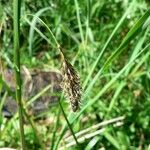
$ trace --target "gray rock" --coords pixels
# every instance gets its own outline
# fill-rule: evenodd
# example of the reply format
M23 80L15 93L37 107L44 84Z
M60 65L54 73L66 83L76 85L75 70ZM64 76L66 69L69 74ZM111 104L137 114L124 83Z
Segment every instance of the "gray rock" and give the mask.
M41 91L47 86L51 83L51 87L45 94L38 98L30 105L30 112L34 115L38 115L38 114L48 110L52 105L57 103L59 98L58 94L62 93L61 92L60 83L62 79L61 74L53 71L47 72L38 70L34 70L30 71L25 67L21 72L22 80L22 90L23 98L24 100L28 100L33 97ZM10 95L9 94L6 98L3 108L3 115L9 118L17 111L17 104L13 97ZM10 90L14 92L15 90L15 81L13 73L14 72L10 69L6 69L3 74L4 79L7 85L9 86ZM7 88L3 87L2 92L3 93L7 90L5 89Z

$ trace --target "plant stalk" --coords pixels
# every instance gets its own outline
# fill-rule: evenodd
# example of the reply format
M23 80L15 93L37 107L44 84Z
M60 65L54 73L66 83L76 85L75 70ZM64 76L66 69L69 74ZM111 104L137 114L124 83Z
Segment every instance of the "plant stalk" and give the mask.
M66 121L71 132L76 143L79 149L81 148L79 143L75 135L70 123L69 122L63 108L59 99L59 104L61 109Z
M20 66L20 18L21 4L21 0L14 0L13 3L13 28L14 44L14 69L15 73L16 87L16 100L18 104L19 114L19 118L20 132L22 148L22 150L23 150L27 149L25 147L25 137L24 133L23 118L23 109L22 100L21 96L22 98L21 89L21 83Z

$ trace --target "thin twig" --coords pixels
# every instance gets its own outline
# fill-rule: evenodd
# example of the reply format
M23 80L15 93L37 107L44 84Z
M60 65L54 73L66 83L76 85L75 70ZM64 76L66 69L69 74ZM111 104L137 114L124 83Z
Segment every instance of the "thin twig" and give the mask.
M105 133L106 128L101 128L103 129L100 129L96 131L82 136L83 137L78 138L78 142L82 143L86 141L86 140L96 136L103 133L104 131ZM71 142L65 145L66 149L67 148L71 147L77 144L76 143L73 139L73 141L68 141ZM123 125L123 122L119 122L121 121L117 122L113 125L116 127L119 127ZM62 147L58 149L62 150L64 149L64 147ZM66 142L66 139L65 140Z
M105 128L98 130L92 133L88 134L85 135L80 138L78 138L78 142L82 143L86 140L100 134L104 132L105 130ZM76 145L76 143L77 142L74 141L70 142L70 143L65 145L66 148ZM65 147L62 147L58 149L62 150L65 149L63 148Z
M120 121L124 120L125 118L126 117L122 116L120 117L119 117L108 120L102 122L92 126L81 131L75 134L76 137L78 137L84 134L86 134L86 133L91 131L92 130L96 130L96 129L110 124ZM70 136L66 138L65 137L65 141L69 141L73 139L73 138L74 137Z

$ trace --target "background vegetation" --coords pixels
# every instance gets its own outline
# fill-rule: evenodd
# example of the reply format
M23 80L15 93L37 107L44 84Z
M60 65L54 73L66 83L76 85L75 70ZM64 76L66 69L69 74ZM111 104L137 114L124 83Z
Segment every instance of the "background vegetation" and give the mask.
M76 146L74 140L58 103L52 107L42 116L47 118L38 120L33 116L29 116L27 109L25 109L24 115L27 121L24 123L25 131L25 138L27 149L85 149L125 149L134 149L145 150L150 149L150 68L150 45L149 41L150 37L149 24L150 21L148 8L150 4L149 1L143 0L86 0L81 1L73 0L43 0L39 1L23 0L21 7L20 32L20 55L21 65L24 65L31 70L34 69L47 71L52 70L60 70L62 64L55 40L55 38L64 50L65 55L74 67L80 76L81 80L82 89L81 110L75 113L71 112L69 105L63 97L59 98L74 132L78 134L77 138L80 145ZM8 86L5 92L2 92L2 88L7 85L3 79L3 71L7 68L13 68L14 63L13 58L13 16L12 1L7 1L1 0L0 11L0 63L1 68L0 89L1 93L0 102L0 147L8 147L19 148L21 144L19 133L18 112L9 119L4 117L2 111L3 105L6 99L6 95L14 96L14 94ZM29 101L36 100L36 96L43 93L42 91L29 98ZM53 38L50 32L54 34ZM83 130L83 133L79 132Z

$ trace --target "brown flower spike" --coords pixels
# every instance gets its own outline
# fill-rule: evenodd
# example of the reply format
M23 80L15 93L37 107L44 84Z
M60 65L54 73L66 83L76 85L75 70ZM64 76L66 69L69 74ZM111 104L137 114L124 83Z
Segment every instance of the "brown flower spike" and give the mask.
M63 55L62 75L63 76L62 85L61 83L62 87L62 88L66 97L69 98L73 112L76 112L79 108L80 101L81 97L81 90L80 81L79 77L73 67L64 57Z

